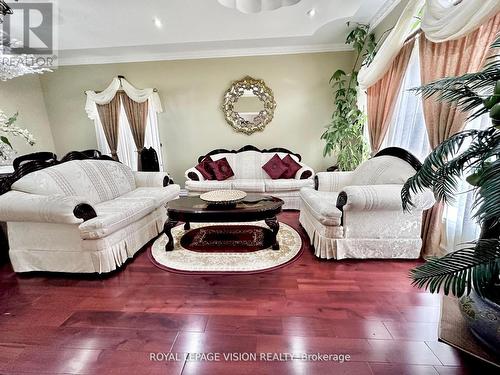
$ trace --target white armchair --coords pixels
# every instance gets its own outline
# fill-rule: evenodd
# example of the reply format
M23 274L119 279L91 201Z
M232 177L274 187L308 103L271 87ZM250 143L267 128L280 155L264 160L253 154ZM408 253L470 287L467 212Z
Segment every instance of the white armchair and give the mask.
M404 212L402 208L401 190L405 181L415 173L420 164L416 158L401 149L391 148L389 154L384 152L365 162L352 172L321 172L317 174L317 190L303 188L300 193L301 201L300 222L309 236L317 257L327 259L362 258L419 258L421 247L420 230L423 210L430 208L434 203L433 194L429 191L418 194L415 198L415 206L411 212Z

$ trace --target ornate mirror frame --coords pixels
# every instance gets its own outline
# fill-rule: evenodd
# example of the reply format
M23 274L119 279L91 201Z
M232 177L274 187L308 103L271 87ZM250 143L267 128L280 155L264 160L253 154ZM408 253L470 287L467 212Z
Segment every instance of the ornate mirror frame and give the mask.
M222 108L227 123L233 127L237 131L249 135L255 132L264 130L265 126L271 122L274 116L274 112L276 104L272 90L265 84L263 80L255 79L246 75L243 79L233 82L231 86L225 93ZM259 112L254 118L252 122L245 119L235 110L235 106L239 99L244 94L245 90L250 90L258 97L263 104L264 109Z

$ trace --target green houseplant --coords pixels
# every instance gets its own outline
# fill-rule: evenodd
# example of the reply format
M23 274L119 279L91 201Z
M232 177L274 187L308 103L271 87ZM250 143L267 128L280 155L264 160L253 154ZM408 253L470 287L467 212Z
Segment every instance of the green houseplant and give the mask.
M474 215L482 229L480 237L477 241L462 245L459 249L440 258L431 259L411 272L412 283L420 288L425 288L434 294L442 290L447 294L451 293L456 296L464 296L461 300L461 308L473 333L482 341L492 348L498 350L500 342L500 163L500 55L495 53L500 46L500 37L492 44L493 54L481 72L442 79L415 89L419 93L427 98L435 96L437 100L449 103L464 111L471 112L470 120L489 112L493 124L485 130L465 130L454 135L442 143L426 158L420 171L406 182L402 191L403 209L411 209L413 194L427 188L431 188L437 199L447 203L452 203L457 192L457 186L462 176L467 176L467 181L473 186L475 203Z
M369 25L361 24L356 24L356 26L347 36L346 43L354 48L355 54L355 60L352 68L349 73L339 69L333 73L330 82L334 90L335 109L331 118L331 122L327 126L321 137L325 142L323 156L330 156L333 152L337 157L337 165L339 169L346 171L355 169L369 155L368 146L363 137L363 130L366 117L358 105L358 74L361 60L361 66L370 63L374 56L377 43L374 34L369 32Z
M33 146L35 143L34 139L32 135L28 130L21 128L13 124L17 121L18 113L15 114L9 117L4 112L0 110L0 161L8 159L11 155L13 148L11 142L8 137L19 137L23 138L29 145Z

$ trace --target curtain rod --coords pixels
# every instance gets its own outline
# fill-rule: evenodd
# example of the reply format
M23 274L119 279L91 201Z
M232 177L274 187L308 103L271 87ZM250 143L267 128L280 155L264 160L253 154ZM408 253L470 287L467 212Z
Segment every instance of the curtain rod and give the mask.
M422 29L418 28L420 29L418 29L412 33L406 38L404 43L407 43L408 42L419 35L420 34L422 33Z
M158 89L157 88L153 88L153 92L158 92ZM86 96L87 91L92 91L94 90L85 90L83 91ZM124 90L122 89L118 90L116 91L118 92L124 92ZM96 94L103 92L101 91L94 91L95 93L98 93Z
M117 78L122 79L126 79L125 76L121 75L118 75ZM153 88L153 92L158 92L158 89L157 88ZM84 90L84 94L86 95L86 92L89 91L94 91L92 90ZM103 91L95 91L95 93L100 93ZM119 92L123 92L124 90L122 89L120 90L117 91Z

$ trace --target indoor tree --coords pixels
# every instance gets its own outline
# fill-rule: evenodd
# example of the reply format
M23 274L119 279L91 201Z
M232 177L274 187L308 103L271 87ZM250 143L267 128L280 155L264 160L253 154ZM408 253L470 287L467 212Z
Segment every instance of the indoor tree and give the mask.
M356 27L347 35L346 43L354 48L355 54L355 61L349 74L340 69L334 72L330 80L332 86L334 90L335 109L331 117L331 121L321 137L325 142L323 156L330 156L333 152L337 157L337 165L339 169L346 171L355 169L369 155L369 149L363 137L363 130L366 119L365 115L358 105L358 73L360 67L371 62L375 54L376 43L374 34L370 32L370 25L356 23Z

